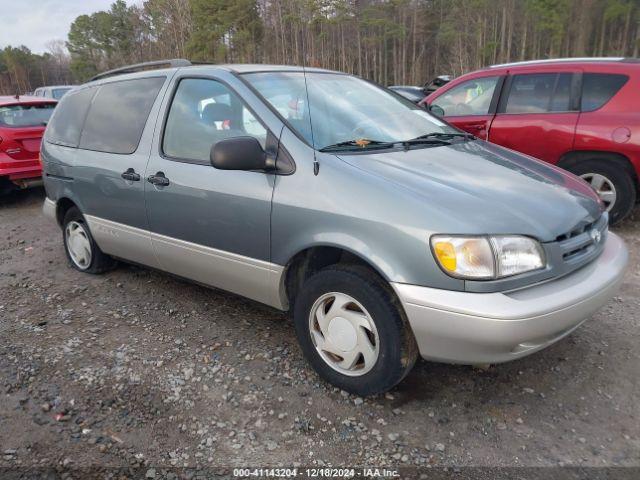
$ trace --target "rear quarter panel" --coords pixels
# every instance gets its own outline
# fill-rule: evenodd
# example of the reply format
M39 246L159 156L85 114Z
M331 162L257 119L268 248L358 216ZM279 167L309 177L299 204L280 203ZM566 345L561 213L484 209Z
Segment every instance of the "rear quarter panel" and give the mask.
M617 152L629 158L638 176L640 176L640 64L626 64L622 63L614 69L601 66L594 66L584 70L596 73L618 73L628 75L629 79L613 98L598 110L580 113L574 146L576 150Z
M50 199L56 202L63 198L67 198L73 201L82 211L85 207L80 197L76 193L73 187L73 166L78 163L78 149L49 143L43 140L41 150L41 156L43 165L43 169L42 173L46 195Z

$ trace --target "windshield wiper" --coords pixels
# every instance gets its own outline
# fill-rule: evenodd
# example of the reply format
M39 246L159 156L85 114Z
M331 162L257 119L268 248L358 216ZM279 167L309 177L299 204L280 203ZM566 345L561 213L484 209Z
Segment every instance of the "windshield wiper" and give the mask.
M467 140L476 139L472 134L461 132L453 132L449 133L439 132L431 132L411 139L400 142L407 151L412 145L425 145L442 146L451 145L451 141L455 138L462 138Z
M355 139L341 142L323 147L318 151L325 152L343 150L355 151L360 149L379 148L391 148L397 145L402 145L405 149L409 149L411 145L428 145L439 146L450 145L452 139L457 137L467 139L474 139L475 137L469 133L457 132L448 133L438 132L432 132L408 140L397 142L388 142L366 139Z
M447 140L455 138L462 138L470 140L477 138L475 136L469 133L463 132L452 132L448 133L444 132L431 132L426 134L418 136L413 139L409 140L410 141L426 139L440 139Z
M324 148L319 149L320 152L326 152L336 150L353 150L364 149L372 147L377 148L387 148L395 146L393 142L385 142L376 140L362 139L355 139L341 142L323 147Z
M451 145L451 142L442 139L432 138L424 138L418 137L416 138L399 142L404 148L405 150L409 150L412 145L425 145L440 146L444 146Z

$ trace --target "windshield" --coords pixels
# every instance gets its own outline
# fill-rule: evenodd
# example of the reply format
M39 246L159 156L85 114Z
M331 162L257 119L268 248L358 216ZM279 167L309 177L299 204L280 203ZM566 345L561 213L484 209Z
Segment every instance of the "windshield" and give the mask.
M57 88L52 90L52 97L58 100L60 99L73 88L69 87L67 88Z
M17 105L0 106L0 126L17 127L22 127L45 126L54 110L55 104L51 103L45 104Z
M430 134L459 134L458 130L454 129L416 105L382 88L353 76L329 73L307 73L308 102L305 87L304 72L262 72L243 75L249 82L311 146L319 150L329 147L357 141L357 146L376 148L398 142L403 142Z

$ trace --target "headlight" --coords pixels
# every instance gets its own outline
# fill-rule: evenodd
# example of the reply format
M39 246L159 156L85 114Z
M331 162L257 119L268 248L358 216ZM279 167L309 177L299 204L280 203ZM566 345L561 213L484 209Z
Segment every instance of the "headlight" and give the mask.
M531 238L522 236L493 236L491 241L496 258L497 272L497 277L504 277L539 269L545 265L544 252L539 242Z
M538 241L524 236L481 236L475 237L439 235L433 235L431 239L431 245L434 256L443 270L449 275L460 278L476 280L481 280L501 278L543 268L545 264L544 252Z

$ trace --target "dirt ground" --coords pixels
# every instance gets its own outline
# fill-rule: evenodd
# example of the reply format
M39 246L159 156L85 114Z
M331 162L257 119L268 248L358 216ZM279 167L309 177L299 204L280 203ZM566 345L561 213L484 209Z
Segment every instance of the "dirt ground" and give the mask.
M279 312L225 292L211 290L128 264L101 276L84 275L67 266L59 228L40 213L45 193L40 189L17 193L0 201L0 466L8 471L40 467L135 467L147 478L158 478L172 468L344 466L408 467L523 466L640 467L640 208L623 226L613 229L624 238L631 252L631 260L621 292L593 318L565 340L531 357L483 370L420 361L405 381L388 395L364 399L345 394L321 381L303 359L289 319Z

